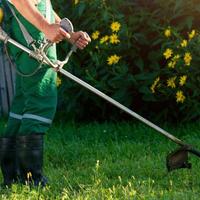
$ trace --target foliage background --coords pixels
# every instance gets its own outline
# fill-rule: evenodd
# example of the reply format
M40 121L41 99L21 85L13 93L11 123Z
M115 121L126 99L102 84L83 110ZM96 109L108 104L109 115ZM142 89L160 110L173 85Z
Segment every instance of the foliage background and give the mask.
M57 0L52 2L61 17L68 17L73 22L75 30L85 30L91 35L98 30L100 34L98 40L92 40L91 44L83 51L79 51L73 55L66 69L93 86L107 94L128 107L148 118L161 121L189 121L199 119L200 113L200 104L199 43L200 41L198 32L199 26L200 6L200 2L196 0L184 1L186 0L153 0L149 1L137 0L132 1L116 0L89 0L71 1ZM59 98L58 115L63 119L72 118L80 120L89 120L128 119L128 116L111 105L65 77L60 76L61 82L62 83L59 87ZM100 45L100 40L103 36L112 34L110 27L113 21L121 24L120 31L116 33L121 43L113 44L109 42ZM167 66L169 61L162 55L168 47L175 53L179 53L181 55L176 67L171 69ZM108 57L115 54L120 56L120 61L113 65L108 65L107 61ZM65 42L59 45L59 54L62 58L69 47ZM184 66L184 53L189 52L192 58L189 66ZM177 91L181 91L184 96L183 102L177 102ZM170 87L167 81L176 76L175 87ZM182 76L187 76L187 80L181 87L179 78ZM188 43L187 47L181 49L179 47L184 38ZM193 40L189 40L189 33L195 30L195 36ZM170 36L166 37L165 30L170 30ZM152 87L154 83L155 94L152 91ZM159 81L155 85L155 80L159 77Z

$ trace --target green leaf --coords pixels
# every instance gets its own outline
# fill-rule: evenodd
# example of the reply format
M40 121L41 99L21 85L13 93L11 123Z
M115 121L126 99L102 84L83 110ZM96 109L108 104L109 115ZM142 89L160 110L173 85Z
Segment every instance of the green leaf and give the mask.
M188 18L187 16L186 22L185 22L189 30L190 29L191 29L193 25L194 17L193 16L189 16Z
M134 76L135 79L139 81L152 80L159 74L156 72L148 72L146 73L142 73Z
M143 72L144 68L144 62L142 58L140 56L139 58L134 61L136 62L134 62L136 66L140 69L141 72Z
M78 16L81 17L82 16L85 9L86 8L86 4L84 3L80 3L79 7L78 8Z

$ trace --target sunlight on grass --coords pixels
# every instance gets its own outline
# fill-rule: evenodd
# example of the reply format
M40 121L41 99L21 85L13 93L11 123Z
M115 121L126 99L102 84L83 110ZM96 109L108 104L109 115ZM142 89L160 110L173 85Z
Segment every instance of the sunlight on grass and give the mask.
M62 200L75 199L80 200L123 199L181 199L198 199L200 190L199 188L200 182L198 175L200 165L199 158L190 155L193 166L191 170L184 169L167 173L165 163L166 155L177 147L176 145L153 130L141 124L121 123L116 124L112 123L108 123L98 124L99 123L83 124L69 123L65 125L59 124L52 127L46 137L45 150L45 164L44 171L49 180L49 186L42 188L30 188L26 186L13 185L11 189L2 189L0 193L0 199L7 200L43 199ZM197 147L200 147L199 138L199 124L192 124L176 127L164 127L186 141L193 144ZM2 130L5 124L1 121L0 130Z

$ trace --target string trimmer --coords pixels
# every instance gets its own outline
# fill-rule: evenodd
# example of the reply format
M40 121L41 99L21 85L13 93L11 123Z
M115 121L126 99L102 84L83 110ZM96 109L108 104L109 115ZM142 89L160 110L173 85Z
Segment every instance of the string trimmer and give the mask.
M9 43L19 48L27 53L32 57L38 60L38 62L46 64L50 66L51 68L67 77L104 99L122 110L147 125L154 129L172 141L181 146L180 148L174 151L167 156L166 163L168 171L171 171L175 169L186 168L191 168L191 165L188 160L188 153L191 153L199 157L200 157L200 151L199 151L190 145L182 141L168 132L144 118L138 114L110 97L92 86L80 79L64 69L63 67L68 61L72 53L76 51L76 44L74 44L63 61L58 60L53 62L47 57L46 53L48 48L53 44L47 41L43 42L40 47L33 50L31 50L9 37L7 33L0 27L0 40L5 43ZM66 18L61 21L61 27L69 32L73 32L73 26L71 22Z

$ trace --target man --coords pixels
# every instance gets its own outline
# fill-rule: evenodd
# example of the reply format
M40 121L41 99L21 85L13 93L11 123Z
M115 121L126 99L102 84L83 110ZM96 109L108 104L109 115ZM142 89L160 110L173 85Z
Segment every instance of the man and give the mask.
M7 126L5 133L0 138L0 162L4 180L4 184L9 186L14 182L19 181L24 184L31 182L36 186L40 185L45 186L47 182L46 178L42 175L43 151L43 136L51 124L55 114L57 101L56 78L56 72L52 69L45 65L38 69L39 63L24 52L17 48L12 46L10 52L15 61L18 73L16 79L16 93L12 105ZM77 32L69 33L64 30L60 27L60 17L56 14L52 8L50 0L12 0L10 3L15 12L17 17L26 28L35 41L39 41L35 45L39 45L38 43L44 39L44 37L52 42L57 43L65 39L72 43L75 43L79 49L84 49L90 41L90 37L86 33L81 31ZM11 37L20 43L27 46L27 43L16 19L13 15L10 20L11 30ZM52 60L56 60L56 48L54 44L48 51L48 57Z

